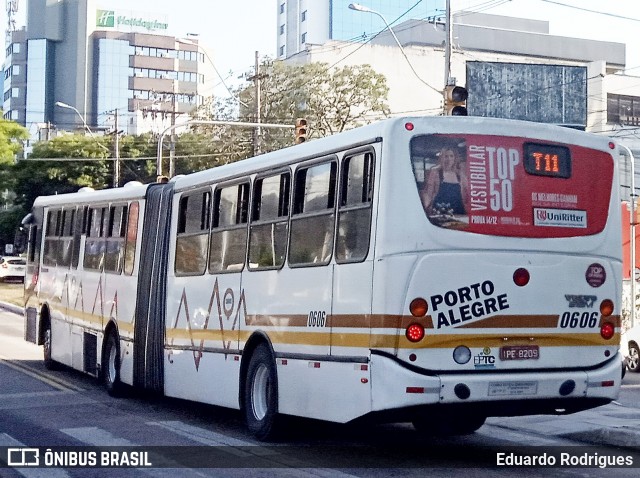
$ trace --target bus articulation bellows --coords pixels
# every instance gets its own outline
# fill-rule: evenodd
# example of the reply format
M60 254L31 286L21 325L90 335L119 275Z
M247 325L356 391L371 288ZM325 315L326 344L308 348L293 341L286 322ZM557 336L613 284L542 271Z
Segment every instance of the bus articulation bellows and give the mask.
M24 222L29 231L28 265L25 283L25 337L42 345L47 366L61 363L104 379L108 391L117 396L129 385L174 397L243 410L249 430L259 439L270 439L286 414L344 423L359 419L411 421L419 431L465 435L479 428L488 416L571 413L607 403L617 397L621 380L619 351L621 278L620 205L616 145L603 137L547 125L485 118L414 117L391 119L326 138L156 184L131 183L122 188L39 197Z

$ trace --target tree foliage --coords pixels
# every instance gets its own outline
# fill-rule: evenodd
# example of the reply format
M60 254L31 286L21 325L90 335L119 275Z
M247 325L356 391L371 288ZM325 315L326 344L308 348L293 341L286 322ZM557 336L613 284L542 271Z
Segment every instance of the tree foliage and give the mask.
M311 63L300 65L292 65L277 61L266 61L261 68L260 95L261 99L260 118L262 123L291 125L288 129L261 128L259 152L267 152L293 145L294 139L293 126L297 117L305 117L309 123L309 139L327 136L371 122L387 116L389 112L387 104L388 87L384 76L375 72L369 65L346 66L332 69L326 63ZM212 154L216 154L216 164L232 162L254 155L255 129L232 126L198 127L198 131L208 131L212 139L211 144ZM204 119L255 121L256 88L249 86L233 90L234 96L220 99L199 109L199 118Z
M27 129L13 121L7 120L0 117L0 164L11 164L15 161L15 157L18 152L22 150L22 142L28 138L28 133Z

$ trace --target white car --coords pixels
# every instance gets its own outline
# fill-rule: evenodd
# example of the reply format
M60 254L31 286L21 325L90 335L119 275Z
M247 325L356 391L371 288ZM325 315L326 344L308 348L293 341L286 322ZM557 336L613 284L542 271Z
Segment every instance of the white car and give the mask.
M26 265L26 261L24 258L12 256L0 257L0 282L11 279L16 280L24 281Z
M623 333L621 339L621 350L626 362L626 367L629 371L638 373L640 370L640 325L636 325Z

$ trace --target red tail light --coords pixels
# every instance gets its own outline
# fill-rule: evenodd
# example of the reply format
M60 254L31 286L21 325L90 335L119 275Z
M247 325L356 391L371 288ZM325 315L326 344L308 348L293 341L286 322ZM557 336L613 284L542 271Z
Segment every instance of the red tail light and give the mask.
M406 337L409 341L414 343L418 342L423 339L425 334L423 326L417 323L413 323L407 327L406 332Z
M615 327L612 323L608 322L604 322L601 326L600 334L605 340L609 340L610 339L614 336L615 332Z

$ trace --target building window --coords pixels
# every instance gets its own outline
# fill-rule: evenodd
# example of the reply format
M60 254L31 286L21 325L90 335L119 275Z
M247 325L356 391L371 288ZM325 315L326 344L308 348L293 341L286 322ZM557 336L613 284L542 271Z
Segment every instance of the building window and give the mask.
M607 94L607 122L627 126L640 126L640 97L612 94Z
M303 33L301 36L301 43L304 44L306 43L306 39L307 33Z
M285 26L284 24L280 26L280 35L283 35L285 32Z
M285 55L285 46L283 45L284 46L280 46L279 52L279 56L281 57Z
M306 10L301 13L301 22L304 22L306 20L307 12Z
M285 11L285 3L281 3L283 4L280 4L280 12L282 15Z

